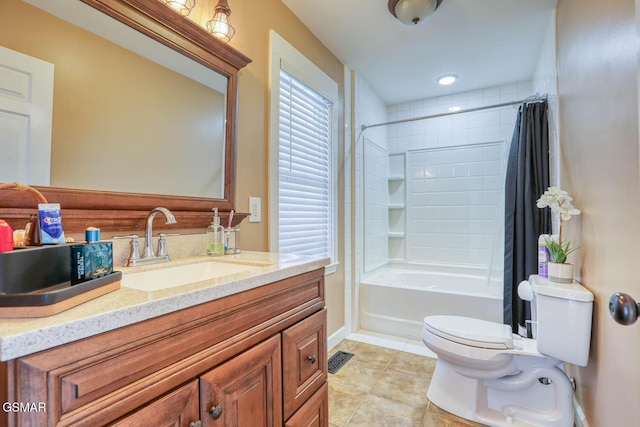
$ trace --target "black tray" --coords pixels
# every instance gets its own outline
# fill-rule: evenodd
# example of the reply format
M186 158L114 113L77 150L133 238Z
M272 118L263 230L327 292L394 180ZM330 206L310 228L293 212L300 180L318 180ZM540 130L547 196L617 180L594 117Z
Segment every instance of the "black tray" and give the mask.
M112 283L121 280L123 274L119 271L115 271L110 274L84 282L75 285L71 285L70 281L35 290L30 292L7 294L0 293L0 307L14 307L43 306L55 304L68 299Z
M70 284L70 244L37 247L29 247L8 252L0 253L0 307L12 307L41 306L54 304L114 282L121 280L122 272L114 272L105 276L74 285Z

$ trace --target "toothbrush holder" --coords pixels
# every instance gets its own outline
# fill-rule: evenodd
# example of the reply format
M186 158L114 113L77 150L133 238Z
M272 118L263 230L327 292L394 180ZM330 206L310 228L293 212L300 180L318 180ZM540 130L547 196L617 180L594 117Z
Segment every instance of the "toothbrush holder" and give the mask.
M225 231L225 237L227 245L225 252L226 255L233 255L242 253L239 247L239 237L240 227L234 228L227 228Z

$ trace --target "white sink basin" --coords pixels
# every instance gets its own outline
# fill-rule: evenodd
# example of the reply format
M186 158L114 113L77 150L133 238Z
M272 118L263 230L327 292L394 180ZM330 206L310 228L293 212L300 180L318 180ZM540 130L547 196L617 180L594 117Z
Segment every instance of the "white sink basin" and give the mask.
M265 266L259 265L251 265L235 263L205 261L202 262L153 270L137 272L127 272L122 276L121 286L146 291L152 291L170 288L197 282L219 278L260 268Z

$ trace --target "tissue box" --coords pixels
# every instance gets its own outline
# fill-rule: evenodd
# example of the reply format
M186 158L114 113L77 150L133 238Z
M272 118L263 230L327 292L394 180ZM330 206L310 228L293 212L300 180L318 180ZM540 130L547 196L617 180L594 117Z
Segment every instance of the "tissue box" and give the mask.
M76 284L107 275L113 272L113 263L112 242L96 242L79 245L75 245L71 246L71 285Z

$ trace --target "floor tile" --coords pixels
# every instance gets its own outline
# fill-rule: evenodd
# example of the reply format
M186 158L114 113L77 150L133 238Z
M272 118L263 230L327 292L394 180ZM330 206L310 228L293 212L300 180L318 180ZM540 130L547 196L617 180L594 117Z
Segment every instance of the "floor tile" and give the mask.
M350 352L351 348L353 348L358 342L356 341L345 339L331 349L328 354L330 356L334 354L338 351Z
M361 392L335 386L332 381L329 381L329 422L341 426L346 426L355 413L366 398L368 394L365 392Z
M384 348L364 343L359 343L350 350L354 355L352 359L364 363L380 367L385 368L398 352L398 350Z
M351 420L346 427L370 427L374 426L395 427L421 427L425 409L413 407L412 406L390 400L379 396L369 395L359 408Z
M454 427L483 427L484 425L456 416L441 409L431 402L429 402L427 408L424 421L423 422L423 427L439 426Z
M432 377L436 362L436 359L404 352L398 352L391 361L388 366L388 369L422 376Z
M426 394L429 385L430 377L395 371L387 369L382 377L371 390L371 394L386 398L399 404L405 404L417 408L425 409L428 402Z
M337 387L369 393L372 388L381 377L384 371L384 368L373 365L360 362L352 358L335 374L329 374L329 378Z
M441 409L427 399L426 394L435 365L436 359L415 352L399 351L399 345L403 345L406 350L411 344L419 350L417 342L400 343L402 339L379 341L392 348L370 344L383 338L375 336L366 338L367 343L349 339L338 344L330 353L340 350L354 353L354 357L343 366L337 374L329 374L329 415L330 427L405 427L480 427L480 424L460 418ZM352 333L350 337L360 337Z

